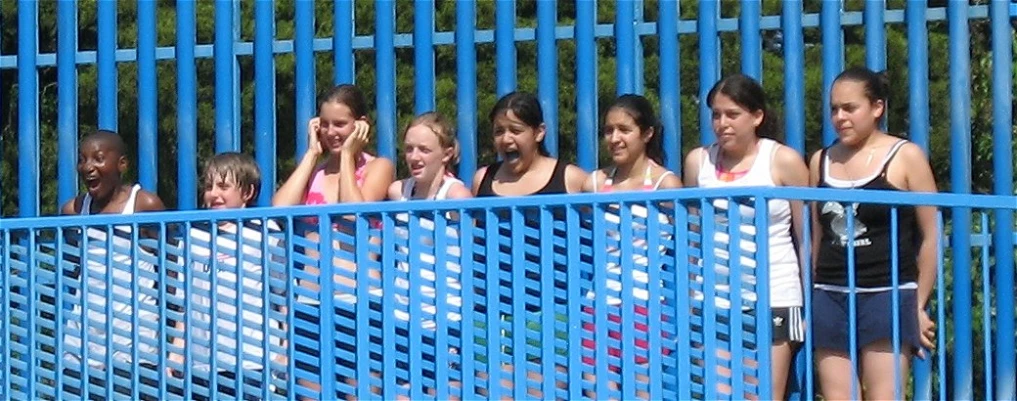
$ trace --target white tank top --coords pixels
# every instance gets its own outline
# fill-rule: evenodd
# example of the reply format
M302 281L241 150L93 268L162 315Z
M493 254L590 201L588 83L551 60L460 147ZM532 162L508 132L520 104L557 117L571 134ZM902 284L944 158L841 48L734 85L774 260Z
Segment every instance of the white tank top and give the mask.
M83 357L83 352L72 351L81 347L83 321L87 337L88 365L100 369L104 367L106 359L106 342L110 341L115 347L111 357L114 361L131 363L132 334L136 331L140 340L137 345L139 358L146 361L158 357L156 328L159 324L155 285L156 272L153 263L141 259L151 259L155 257L138 247L137 252L138 260L132 260L132 249L135 245L131 239L132 228L128 226L116 226L111 246L112 254L109 258L113 266L107 266L107 231L88 227L82 245L87 247L87 261L82 261L82 286L88 288L77 288L80 294L87 292L87 314L83 315L82 305L75 305L68 319L68 331L65 342L68 346L67 358L79 362ZM133 214L140 186L135 184L121 214ZM81 215L91 215L91 198L87 193L82 202ZM107 340L106 323L109 319L116 334ZM136 299L139 307L139 311L133 311L132 302ZM115 283L107 289L107 281ZM107 306L112 315L107 316ZM132 291L136 285L138 292ZM107 290L112 297L107 298Z
M410 215L406 213L398 213L395 217L395 249L397 256L397 276L393 279L396 288L393 297L397 304L394 311L394 317L400 321L409 322L411 317L407 311L411 308L409 300L410 284L409 276L417 274L421 281L421 286L412 290L417 292L421 297L420 311L425 315L419 322L422 328L428 330L436 330L437 324L434 318L437 313L436 305L440 302L445 303L447 313L444 321L461 321L462 297L462 287L460 279L462 268L457 262L462 256L460 248L457 244L459 233L455 226L446 226L445 235L447 240L445 250L449 260L445 264L447 296L443 299L437 299L436 282L437 276L435 272L437 259L433 253L423 250L412 256L408 247ZM418 217L417 222L424 238L417 238L423 248L434 247L430 238L435 228L433 220L426 217ZM443 182L433 198L427 200L446 200L451 187L462 182L454 177L444 177ZM401 201L411 200L416 181L412 178L403 180ZM335 298L339 302L353 304L357 302L356 295L344 294ZM368 293L374 297L383 297L382 289L373 287ZM309 299L306 303L317 304Z
M802 287L797 253L792 240L790 201L771 198L768 202L769 237L768 242L769 257L770 305L774 308L794 307L803 305ZM763 138L758 141L758 152L752 165L746 174L732 181L723 181L718 178L716 161L719 155L719 146L713 145L708 148L708 157L704 158L698 174L698 185L703 188L743 187L752 186L777 186L772 177L772 163L779 145L773 140ZM739 211L742 221L740 225L741 238L740 247L743 252L754 255L758 246L754 243L756 228L754 222L754 208L749 205L739 205ZM728 233L724 230L715 233L715 257L727 260ZM726 199L715 199L713 203L716 215L714 217L716 224L726 226L728 203ZM742 268L755 269L756 261L753 257L743 254L740 259ZM742 295L743 300L751 302L756 299L756 294L744 289ZM730 307L728 299L717 299L718 307ZM728 275L728 269L718 264L716 270L718 274ZM741 278L746 282L755 284L755 273ZM718 290L728 293L728 287L724 285L717 285ZM697 294L700 300L704 295Z
M462 183L459 179L452 177L444 177L441 185L433 198L429 198L428 200L442 200L446 199L449 191L453 185ZM411 177L404 180L403 179L401 201L411 200L415 188L416 180Z

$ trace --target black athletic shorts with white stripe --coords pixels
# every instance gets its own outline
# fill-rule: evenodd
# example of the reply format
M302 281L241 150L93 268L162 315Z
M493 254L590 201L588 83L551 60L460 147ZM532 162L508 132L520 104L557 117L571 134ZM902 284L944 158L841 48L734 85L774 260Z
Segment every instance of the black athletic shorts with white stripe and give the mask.
M805 334L805 329L804 316L802 307L788 307L784 308L771 308L772 343L777 343L784 342L799 343L804 342Z

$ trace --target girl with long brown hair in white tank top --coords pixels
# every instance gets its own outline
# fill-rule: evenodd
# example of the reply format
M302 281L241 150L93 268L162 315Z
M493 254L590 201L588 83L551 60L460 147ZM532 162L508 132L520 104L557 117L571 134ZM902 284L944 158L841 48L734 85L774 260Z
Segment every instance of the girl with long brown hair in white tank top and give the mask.
M688 187L786 186L808 186L808 170L801 155L794 150L771 139L776 130L775 117L767 107L763 88L750 77L737 74L721 79L710 92L706 102L712 110L712 126L717 138L716 144L692 150L685 159L684 180ZM801 243L803 223L803 202L774 199L768 202L769 227L768 246L769 260L761 263L744 256L733 262L727 252L728 234L719 230L714 235L714 249L703 252L713 252L717 261L727 261L727 266L702 266L716 269L718 276L728 275L731 285L715 285L718 294L727 292L728 296L708 301L702 293L693 294L697 301L714 302L717 308L728 309L734 314L752 308L770 307L772 315L771 373L773 399L784 399L795 344L804 340L804 323L801 310L803 301L800 267L803 259L796 245ZM747 271L761 265L769 269L770 306L757 305L754 291L741 290L742 306L731 305L732 289L739 282L755 283L755 277L735 277L729 274L731 266L740 266ZM749 222L738 224L742 236L754 237L757 228L751 222L755 212L751 206L738 205L740 218ZM725 224L730 206L725 198L712 201L716 216L701 216ZM741 239L740 246L743 252L755 253L757 246L752 240ZM735 398L754 398L747 394L730 394L731 388L720 386L718 390ZM718 367L706 367L729 377L730 370ZM755 365L756 361L729 361L733 364ZM731 359L727 351L717 351L720 359ZM732 376L731 381L744 379Z

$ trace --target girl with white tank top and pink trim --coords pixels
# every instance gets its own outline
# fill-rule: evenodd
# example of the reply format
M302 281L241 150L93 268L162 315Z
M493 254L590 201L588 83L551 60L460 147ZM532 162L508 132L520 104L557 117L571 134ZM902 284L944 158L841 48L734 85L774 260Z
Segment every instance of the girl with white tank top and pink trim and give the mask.
M715 221L714 249L703 251L713 253L716 266L706 267L716 270L718 278L728 275L731 285L715 284L716 299L706 301L703 292L695 291L692 298L701 302L713 302L717 308L745 310L758 308L756 292L744 289L743 283L756 284L755 268L768 268L772 328L771 363L773 399L783 399L794 345L803 341L805 329L801 310L803 299L800 272L801 258L796 246L802 235L802 202L773 199L768 201L769 232L767 245L769 260L759 263L752 257L758 249L753 240L757 229L753 221L756 212L751 205L738 204L741 257L736 262L743 272L743 277L730 277L727 226L728 209L733 206L725 199L714 199L714 215L700 217ZM713 145L692 150L684 161L684 181L688 187L718 188L722 187L793 186L808 186L808 169L801 155L771 139L777 129L774 117L767 107L763 88L750 77L736 74L719 81L710 91L707 102L712 111L712 124L717 140ZM741 287L741 305L731 305L733 283ZM744 394L730 394L731 388L719 386L718 391L736 398L749 397ZM705 369L716 369L723 375L731 376L730 370L718 366ZM717 349L718 357L730 359L730 354ZM695 280L702 283L705 279L698 275Z
M596 171L587 180L583 187L584 192L646 191L680 188L682 183L675 174L662 166L662 128L648 100L641 96L629 94L620 97L609 107L604 119L603 139L611 154L614 166ZM607 266L594 266L605 270L608 293L621 292L633 300L638 322L627 323L621 321L622 297L606 295L607 317L611 324L631 324L636 328L634 338L622 339L620 331L609 328L608 335L611 339L634 344L642 350L649 350L649 333L647 324L640 322L648 318L649 286L663 283L649 283L649 269L661 269L659 265L651 266L647 238L652 235L669 238L666 232L648 233L648 219L657 219L663 232L670 221L664 212L652 217L647 207L642 205L630 205L633 244L631 272L623 272L621 236L619 205L610 205L603 218L610 227L606 233L609 245ZM588 336L582 340L582 348L595 351L593 357L583 357L583 364L596 365L596 342L592 339L596 329L595 323L587 322L582 325ZM622 289L622 274L631 274L632 288ZM608 356L621 358L621 349L608 346ZM585 296L595 305L597 295L591 290ZM596 315L593 307L583 307L583 313L590 316ZM649 362L646 357L636 356L636 363L645 364ZM661 351L664 355L671 354L673 346L665 346ZM637 382L648 383L648 377L637 375ZM637 398L648 399L648 394L637 391ZM613 372L620 372L620 367L611 365L609 369ZM594 375L585 375L584 380L596 381ZM663 253L666 248L662 245L653 252ZM653 334L667 338L663 332ZM595 399L597 394L586 394Z

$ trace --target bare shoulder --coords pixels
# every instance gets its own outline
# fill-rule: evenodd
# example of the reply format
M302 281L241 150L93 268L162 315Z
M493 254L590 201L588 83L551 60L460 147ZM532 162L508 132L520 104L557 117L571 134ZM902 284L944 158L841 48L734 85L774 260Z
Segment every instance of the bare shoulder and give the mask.
M810 156L809 161L809 166L810 170L818 171L818 169L821 159L823 153L822 149L816 151Z
M66 215L73 215L80 214L82 207L84 196L84 194L80 194L69 200L61 207L61 214Z
M684 159L683 168L683 177L684 185L690 187L698 186L698 176L700 167L705 157L707 157L707 147L697 147L689 152Z
M447 199L459 199L472 198L473 196L469 188L467 188L463 182L457 182L451 186L447 194Z
M568 193L577 193L581 191L589 175L582 169L574 165L570 164L566 166L565 173L566 188Z
M478 189L490 166L484 166L476 171L473 178L473 188L475 192Z
M777 146L774 156L774 162L778 167L785 168L799 168L797 167L805 168L806 166L802 155L797 151L785 145L781 144Z
M391 200L397 200L401 198L402 192L402 188L404 180L396 180L390 184L387 191L388 199Z
M166 209L162 200L154 193L144 190L140 190L136 196L135 210L139 212L150 211L161 211Z
M383 157L375 157L374 159L367 163L366 168L369 173L380 173L385 174L394 175L395 170L395 166L393 162L387 158Z
M925 151L915 143L909 141L901 146L899 153L903 158L906 161L910 163L915 162L921 162L928 163L929 161L928 157Z
M674 189L681 188L682 184L681 180L678 175L668 170L664 173L662 173L663 178L657 177L660 182L658 189Z

